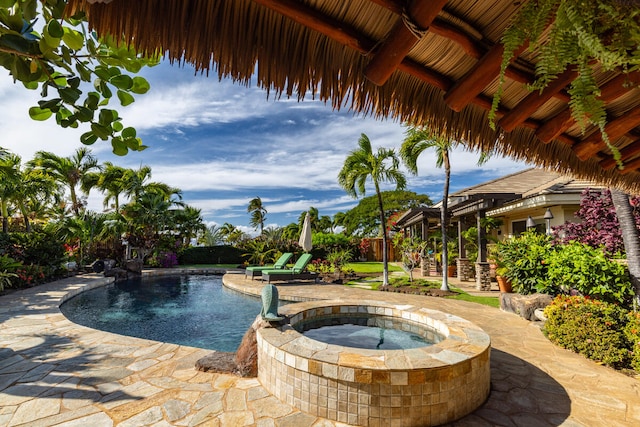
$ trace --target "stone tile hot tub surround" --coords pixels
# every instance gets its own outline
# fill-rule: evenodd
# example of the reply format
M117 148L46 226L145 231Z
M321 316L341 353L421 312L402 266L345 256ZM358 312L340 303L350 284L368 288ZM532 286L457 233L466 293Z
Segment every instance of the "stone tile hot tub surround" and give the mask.
M380 426L417 426L438 425L456 420L474 411L487 399L490 391L490 337L476 325L459 317L438 311L409 305L394 305L376 301L341 301L307 302L287 305L280 308L279 313L288 317L290 323L279 328L267 328L258 330L258 377L263 386L282 401L310 414L353 425ZM301 321L337 315L374 315L400 318L436 329L447 338L431 346L406 350L368 350L328 344L305 337L291 326Z

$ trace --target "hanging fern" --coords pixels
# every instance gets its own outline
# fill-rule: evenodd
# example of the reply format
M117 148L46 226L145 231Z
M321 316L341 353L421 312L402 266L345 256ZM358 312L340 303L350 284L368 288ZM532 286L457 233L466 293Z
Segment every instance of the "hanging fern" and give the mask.
M505 48L499 76L499 86L494 96L489 118L491 127L495 130L495 115L501 99L506 70L518 48L529 41L529 50L538 52L536 67L536 80L529 86L529 90L541 90L566 69L572 67L579 73L568 90L571 97L570 106L574 118L584 132L589 122L599 128L604 141L612 151L619 164L619 151L611 146L605 131L607 117L604 103L599 98L600 92L593 73L592 63L598 62L605 71L617 70L626 73L640 68L640 0L529 0L521 9L502 37L502 42Z

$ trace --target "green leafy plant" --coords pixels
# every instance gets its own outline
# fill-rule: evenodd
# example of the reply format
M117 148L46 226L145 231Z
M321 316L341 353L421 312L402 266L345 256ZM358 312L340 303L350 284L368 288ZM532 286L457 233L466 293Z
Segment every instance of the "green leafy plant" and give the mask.
M541 90L559 74L568 69L575 69L577 73L568 90L571 98L569 103L574 117L584 131L588 122L599 128L605 143L611 148L615 158L619 161L621 153L610 144L605 129L607 119L604 102L599 98L600 92L594 74L594 62L598 63L604 72L615 70L627 72L637 69L640 63L640 50L638 46L638 35L640 31L640 9L634 1L604 0L532 0L526 2L503 35L504 52L500 73L498 89L494 96L492 108L489 115L491 126L495 128L495 116L502 94L506 70L518 49L528 42L529 50L537 52L536 81L530 86L530 90Z
M542 277L537 291L554 295L560 293L569 293L573 290L577 290L582 295L591 296L600 300L615 303L629 303L633 295L633 288L626 269L623 265L612 261L607 258L602 250L575 241L557 247L556 250L550 252L545 260L547 267L546 275Z
M626 310L616 305L579 296L558 296L544 311L547 320L542 331L551 341L563 347L581 354L588 358L616 368L629 367L630 355L628 343L622 331L626 323Z
M341 272L344 265L350 261L353 257L351 250L347 249L335 249L328 252L326 258L329 263L333 266L334 272Z
M16 270L22 266L22 263L17 261L5 254L0 256L0 291L2 291L6 288L12 287L12 280L18 277Z
M627 323L624 329L624 333L629 343L632 352L631 361L631 367L640 373L640 312L630 312L627 316Z
M495 252L501 264L507 270L503 273L512 283L515 292L523 294L529 294L537 292L542 284L542 280L547 274L548 267L546 261L554 250L551 244L551 238L545 235L536 233L532 231L528 231L519 236L511 238L497 243L495 247Z
M28 90L40 89L42 100L28 111L32 119L42 121L54 116L58 126L76 128L82 123L90 125L89 130L81 135L80 139L83 144L91 145L99 139L110 140L115 154L124 155L130 150L140 151L145 148L133 127L124 127L117 111L107 107L114 94L122 107L134 102L134 95L143 94L149 90L149 83L140 76L131 77L128 73L137 73L144 66L153 66L159 62L159 56L144 58L131 49L126 44L111 38L98 39L95 34L86 30L86 16L82 13L69 17L64 14L66 0L49 0L40 2L33 0L7 0L0 2L0 65L9 71L15 81L21 81ZM39 17L43 19L42 26L35 27Z
M248 251L241 256L247 257L248 261L256 265L264 265L269 261L273 259L273 254L276 250L272 248L269 248L268 243L262 240L258 239L253 239L245 243L245 250Z

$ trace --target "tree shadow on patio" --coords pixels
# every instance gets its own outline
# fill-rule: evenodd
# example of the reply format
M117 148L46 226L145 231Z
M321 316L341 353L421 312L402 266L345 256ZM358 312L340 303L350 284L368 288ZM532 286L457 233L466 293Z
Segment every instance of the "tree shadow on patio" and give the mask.
M41 398L46 397L84 400L104 403L109 401L142 399L122 391L117 381L134 373L125 367L135 360L134 358L118 357L83 346L64 336L48 334L27 337L10 345L15 348L0 348L0 400L3 406L17 405L37 397ZM29 347L20 348L22 344Z
M477 411L450 425L454 426L483 425L514 427L528 425L534 425L539 427L563 425L571 413L571 400L563 386L546 373L529 363L508 353L492 348L491 355L491 393L486 402Z

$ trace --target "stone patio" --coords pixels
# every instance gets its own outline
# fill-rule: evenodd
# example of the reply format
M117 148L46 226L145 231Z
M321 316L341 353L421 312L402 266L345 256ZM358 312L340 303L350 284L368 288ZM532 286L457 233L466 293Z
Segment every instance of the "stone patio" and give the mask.
M195 361L211 351L123 336L91 329L72 323L60 313L58 306L68 293L76 293L84 288L104 285L112 280L96 275L81 275L0 297L0 426L293 426L345 426L301 412L271 396L256 379L245 379L227 375L198 372L194 368ZM484 329L492 338L491 368L492 388L490 397L481 408L452 425L459 426L640 426L640 382L557 347L548 342L537 327L515 315L477 304L429 297L377 292L336 285L301 284L278 284L281 299L298 300L329 299L378 299L397 304L411 304L448 312L472 321ZM258 295L262 286L260 281L245 280L242 274L228 273L223 278L225 285L240 291ZM147 274L161 274L165 272L156 270Z

